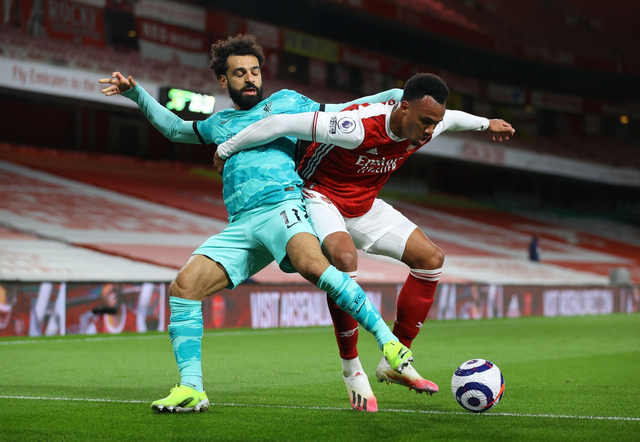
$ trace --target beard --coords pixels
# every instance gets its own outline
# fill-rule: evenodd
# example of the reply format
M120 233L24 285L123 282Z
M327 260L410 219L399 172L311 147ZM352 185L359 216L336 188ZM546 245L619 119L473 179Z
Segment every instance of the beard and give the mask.
M233 102L237 105L240 110L248 110L252 108L261 101L263 100L263 92L262 88L254 85L248 85L238 90L234 89L229 85L228 91L229 95ZM244 93L248 88L252 88L256 90L256 95L244 95Z

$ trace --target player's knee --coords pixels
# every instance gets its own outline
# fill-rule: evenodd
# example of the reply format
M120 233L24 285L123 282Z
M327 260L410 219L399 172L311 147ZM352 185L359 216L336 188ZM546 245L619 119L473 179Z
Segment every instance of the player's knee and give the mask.
M443 250L436 246L434 251L431 255L429 259L429 263L430 267L426 270L433 269L438 269L443 267L445 256Z
M304 277L307 280L315 285L317 284L320 278L326 269L329 263L324 263L317 261L312 261L310 260L303 263L296 269L300 275Z
M357 270L357 253L350 251L342 251L331 256L330 260L337 269L344 272L353 272Z
M188 298L187 293L187 288L180 277L180 274L170 283L169 290L169 294L171 297L182 298Z
M410 267L424 270L433 270L442 268L444 261L445 256L443 251L439 247L435 247L427 253L428 252L423 253L419 258L415 264Z

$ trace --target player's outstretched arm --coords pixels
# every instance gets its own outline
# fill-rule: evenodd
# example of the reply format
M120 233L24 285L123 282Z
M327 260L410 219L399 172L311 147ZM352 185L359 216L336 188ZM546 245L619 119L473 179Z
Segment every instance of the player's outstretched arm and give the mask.
M289 136L309 141L312 141L312 135L314 124L314 120L318 112L306 112L297 114L281 114L269 116L248 126L230 139L218 146L216 154L220 159L225 160L230 156L242 150L265 145L283 136Z
M310 112L295 114L285 114L273 115L253 123L229 140L219 145L216 154L219 159L225 160L230 156L242 150L259 146L263 146L281 137L287 136L309 141L335 144L346 149L354 149L362 143L364 136L364 129L357 110L341 112ZM340 124L348 126L340 126L342 130L337 130Z
M508 140L515 132L512 126L504 120L498 119L490 120L486 118L473 115L465 112L453 110L446 110L443 121L436 127L435 136L444 131L489 131L491 135L492 140L499 141Z
M193 122L183 120L161 105L136 82L131 76L125 77L119 72L114 72L111 78L107 79L99 79L99 83L110 85L101 91L107 96L117 95L121 94L135 102L147 118L155 128L172 141L185 143L200 144L200 140L193 127Z

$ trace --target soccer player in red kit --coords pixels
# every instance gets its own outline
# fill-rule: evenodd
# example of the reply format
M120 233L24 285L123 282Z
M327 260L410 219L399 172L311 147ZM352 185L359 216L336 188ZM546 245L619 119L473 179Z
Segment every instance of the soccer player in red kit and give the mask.
M431 307L444 260L444 253L411 221L390 205L376 197L390 176L408 157L444 131L488 130L494 142L507 139L515 132L510 124L502 120L490 120L459 111L447 111L444 105L450 91L438 76L430 74L417 74L406 83L401 100L350 106L340 112L317 112L268 117L250 126L219 147L213 160L219 169L229 155L282 136L291 136L313 142L299 165L299 173L305 182L303 192L307 209L324 251L332 264L355 279L357 271L357 248L371 254L388 256L401 261L409 266L410 272L398 296L396 318L393 331L403 344L410 347L427 316ZM343 367L343 377L353 409L376 412L377 402L357 354L358 323L328 298ZM393 371L383 356L375 374L380 382L396 383L421 392L433 393L439 391L436 384L424 378L410 365L400 373Z

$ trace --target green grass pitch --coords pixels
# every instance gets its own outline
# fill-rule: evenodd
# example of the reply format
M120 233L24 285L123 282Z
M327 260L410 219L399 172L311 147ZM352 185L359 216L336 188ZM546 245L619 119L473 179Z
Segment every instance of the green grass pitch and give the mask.
M112 336L39 338L7 338L0 340L0 441L172 441L439 441L640 441L640 315L503 319L468 321L427 322L413 346L416 369L424 376L439 384L441 391L433 396L419 395L397 385L378 384L375 379L375 368L381 356L372 337L360 330L360 356L378 400L379 413L362 413L351 410L342 380L340 364L332 329L326 327L301 329L206 331L203 341L203 366L205 385L213 408L206 414L152 414L149 402L165 396L179 378L168 335L156 333ZM485 414L465 412L453 399L450 389L451 374L460 363L472 358L486 358L497 364L503 372L506 387L502 402Z

